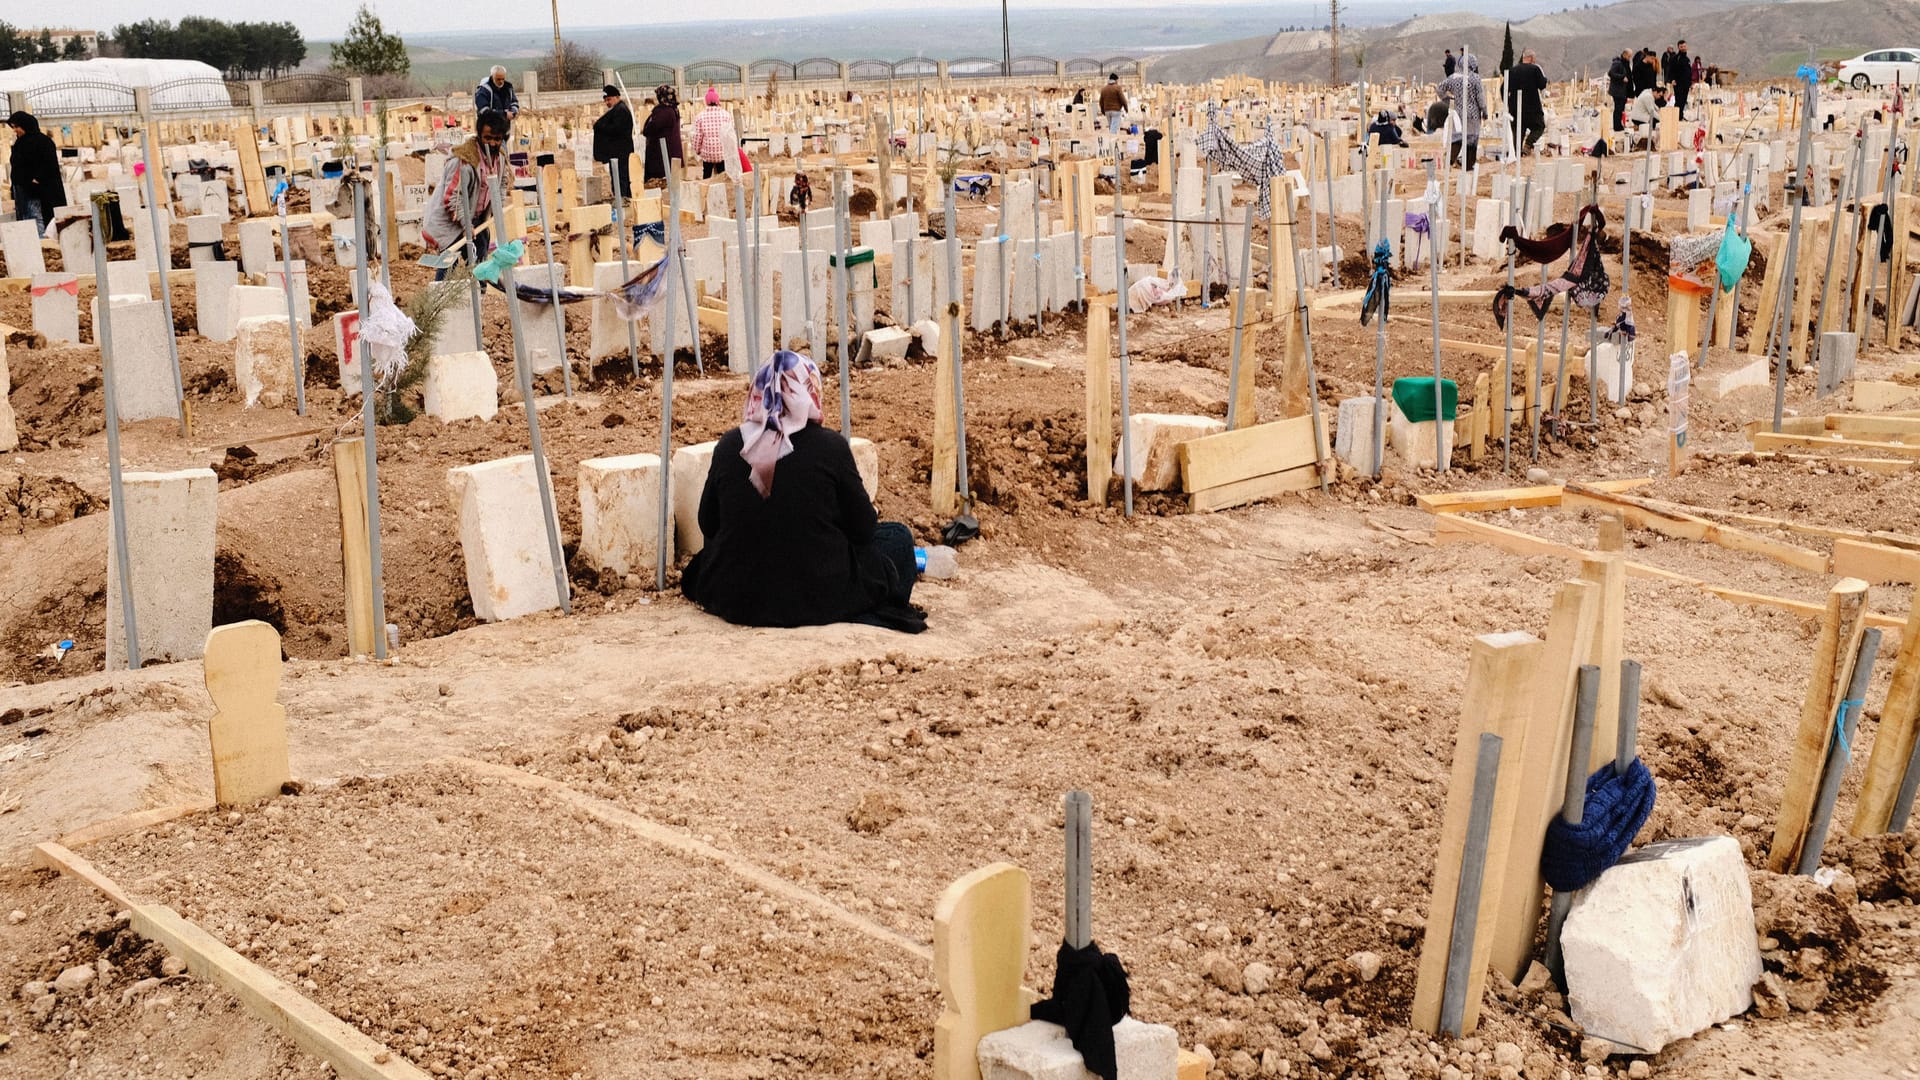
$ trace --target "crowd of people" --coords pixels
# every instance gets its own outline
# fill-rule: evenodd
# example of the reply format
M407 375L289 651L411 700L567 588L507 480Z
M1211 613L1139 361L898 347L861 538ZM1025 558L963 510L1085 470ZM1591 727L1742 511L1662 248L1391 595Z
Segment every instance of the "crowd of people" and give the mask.
M1691 52L1685 39L1659 53L1650 47L1634 51L1623 50L1609 65L1607 78L1612 130L1650 139L1663 109L1673 103L1684 117L1696 86L1713 84L1720 72ZM1478 55L1446 49L1442 61L1442 76L1424 113L1411 116L1413 134L1446 133L1451 162L1471 168L1477 160L1481 129L1490 114ZM1517 122L1517 137L1523 153L1534 153L1547 127L1543 98L1551 83L1531 48L1504 75L1508 123ZM1372 119L1367 134L1383 145L1403 145L1398 113L1383 110Z

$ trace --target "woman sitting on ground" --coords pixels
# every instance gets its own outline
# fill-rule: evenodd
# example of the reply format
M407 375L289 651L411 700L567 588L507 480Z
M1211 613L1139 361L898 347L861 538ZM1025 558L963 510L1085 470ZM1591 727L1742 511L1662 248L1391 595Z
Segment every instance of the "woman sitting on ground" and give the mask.
M754 374L742 425L723 436L715 448L697 515L706 544L683 571L683 593L710 613L740 625L784 627L860 622L908 632L925 630L925 613L909 603L917 571L912 536L906 525L878 522L845 437L821 426L820 371L809 358L782 349Z

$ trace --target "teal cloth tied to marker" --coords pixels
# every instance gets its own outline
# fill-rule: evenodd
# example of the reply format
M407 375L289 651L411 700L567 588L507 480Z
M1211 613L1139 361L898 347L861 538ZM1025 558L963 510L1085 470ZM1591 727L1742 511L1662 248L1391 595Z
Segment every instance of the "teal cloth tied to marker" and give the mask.
M1389 392L1399 410L1410 421L1418 423L1434 420L1434 379L1430 377L1408 377L1395 379ZM1441 382L1441 394L1443 418L1450 421L1457 418L1458 388L1455 381L1444 378Z

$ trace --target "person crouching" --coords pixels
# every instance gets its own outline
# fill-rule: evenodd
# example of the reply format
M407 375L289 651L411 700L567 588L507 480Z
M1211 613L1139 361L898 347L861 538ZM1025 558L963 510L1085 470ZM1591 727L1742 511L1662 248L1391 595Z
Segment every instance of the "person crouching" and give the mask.
M682 593L710 613L737 625L791 627L855 621L915 633L925 629L925 613L910 603L916 572L912 534L904 524L880 522L859 476L847 439L821 426L821 375L813 360L782 349L753 375L741 425L722 436L715 448L697 514L705 544L683 571Z

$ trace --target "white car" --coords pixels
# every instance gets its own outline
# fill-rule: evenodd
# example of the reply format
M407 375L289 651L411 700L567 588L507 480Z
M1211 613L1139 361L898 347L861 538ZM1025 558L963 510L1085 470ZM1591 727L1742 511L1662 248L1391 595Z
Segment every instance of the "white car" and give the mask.
M1920 81L1920 48L1903 48L1872 51L1839 63L1836 78L1855 89L1864 90L1870 87L1892 85L1897 79L1903 86L1911 87Z

